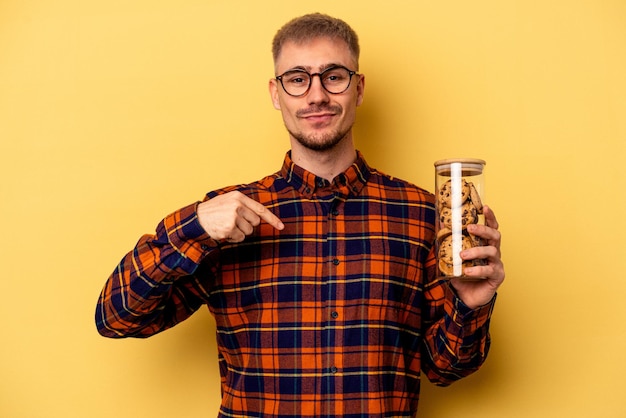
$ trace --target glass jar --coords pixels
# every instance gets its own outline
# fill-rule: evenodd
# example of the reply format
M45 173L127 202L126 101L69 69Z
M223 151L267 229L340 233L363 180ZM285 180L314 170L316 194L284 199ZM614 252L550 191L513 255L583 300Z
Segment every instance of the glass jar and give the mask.
M436 208L436 237L435 247L437 258L438 275L451 278L467 278L463 272L465 267L485 264L483 260L463 261L459 255L462 250L483 245L481 238L470 234L467 230L468 224L484 224L483 205L485 185L484 174L485 161L480 159L464 158L439 160L435 162Z

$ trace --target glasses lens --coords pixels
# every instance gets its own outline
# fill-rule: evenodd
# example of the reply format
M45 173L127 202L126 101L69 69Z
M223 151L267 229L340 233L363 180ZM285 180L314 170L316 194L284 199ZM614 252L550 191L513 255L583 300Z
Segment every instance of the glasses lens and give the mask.
M281 80L283 86L285 90L288 94L296 96L303 95L308 90L310 82L310 76L307 72L301 71L289 71L282 75Z
M350 72L346 68L340 67L333 67L335 68L330 68L322 73L320 76L323 85L330 93L334 93L336 94L344 92L348 87L350 83Z

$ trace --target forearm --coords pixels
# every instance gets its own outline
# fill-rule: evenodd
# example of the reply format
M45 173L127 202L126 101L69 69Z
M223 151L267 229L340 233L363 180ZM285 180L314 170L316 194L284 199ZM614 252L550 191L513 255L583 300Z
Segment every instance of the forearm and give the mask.
M197 280L193 275L202 260L216 244L209 239L197 222L195 210L196 205L191 205L168 216L159 225L155 235L146 235L141 238L133 250L125 256L105 284L99 298L96 310L96 325L100 333L105 336L115 338L132 336L141 337L152 335L170 327L191 315L203 303L198 291Z
M423 369L427 377L436 384L444 386L449 384L476 371L486 360L490 345L489 324L496 297L487 304L475 309L470 309L457 297L449 286L445 285L443 289L444 293L443 305L437 310L441 312L438 319L427 330L424 341L423 360Z

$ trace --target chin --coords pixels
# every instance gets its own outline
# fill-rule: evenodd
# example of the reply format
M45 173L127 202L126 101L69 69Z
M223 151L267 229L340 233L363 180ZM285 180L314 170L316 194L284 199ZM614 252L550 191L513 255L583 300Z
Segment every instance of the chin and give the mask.
M307 135L300 133L291 133L292 137L296 139L303 147L315 151L326 151L334 148L346 137L346 133L334 132L317 135Z

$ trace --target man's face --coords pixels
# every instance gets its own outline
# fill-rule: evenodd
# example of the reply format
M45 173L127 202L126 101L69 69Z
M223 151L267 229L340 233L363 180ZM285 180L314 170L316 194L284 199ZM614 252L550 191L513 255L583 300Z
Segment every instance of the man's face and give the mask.
M325 90L318 76L313 77L309 91L304 96L292 97L285 92L278 80L270 79L270 93L275 108L281 111L284 122L292 140L309 149L321 151L330 149L345 138L351 137L351 129L355 121L356 107L362 103L364 86L364 76L354 75L347 90L339 94L332 94ZM304 44L289 42L284 45L275 65L276 74L280 75L290 70L303 69L312 74L321 72L332 66L340 65L352 70L356 70L357 64L344 41L325 38L316 38Z

